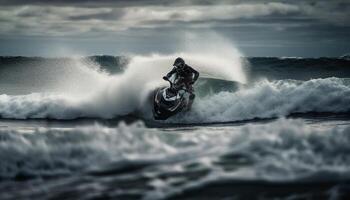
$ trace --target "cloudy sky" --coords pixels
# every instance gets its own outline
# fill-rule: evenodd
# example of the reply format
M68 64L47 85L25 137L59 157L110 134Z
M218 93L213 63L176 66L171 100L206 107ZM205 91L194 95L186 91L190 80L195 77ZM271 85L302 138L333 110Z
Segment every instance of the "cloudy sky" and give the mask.
M97 54L105 54L116 55L132 53L148 54L153 52L168 53L174 52L186 33L198 35L205 43L205 33L214 32L232 41L246 56L302 56L306 57L329 56L338 56L350 52L350 0L324 0L312 1L308 0L292 1L271 1L263 0L259 1L241 0L181 0L175 1L157 0L0 0L0 55L57 56L76 54L90 55Z

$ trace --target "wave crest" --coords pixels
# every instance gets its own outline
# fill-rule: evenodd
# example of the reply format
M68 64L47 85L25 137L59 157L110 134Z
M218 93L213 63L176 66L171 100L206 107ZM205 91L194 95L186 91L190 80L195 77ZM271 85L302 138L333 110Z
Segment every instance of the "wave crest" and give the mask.
M182 113L168 120L168 122L193 123L214 122L223 122L252 119L257 118L266 118L286 116L295 113L322 112L341 113L350 112L350 88L348 79L332 78L325 79L317 79L306 81L283 80L275 81L261 81L249 86L242 88L235 92L224 91L199 97L195 100L193 108L190 112ZM0 95L0 117L5 118L19 119L36 118L67 119L72 119L81 117L102 118L110 118L133 113L139 109L141 118L147 118L151 117L151 110L146 106L147 102L146 98L147 94L142 92L139 87L133 88L124 84L122 86L105 89L100 93L82 100L61 95L47 94L35 94L16 96Z
M338 113L350 111L350 94L349 79L328 78L326 79L317 79L306 81L285 80L271 81L266 80L258 82L251 86L243 88L236 92L222 92L196 100L191 111L191 112L177 116L169 121L194 123L195 122L222 122L244 120L258 118L268 118L286 116L295 113L320 112L327 112Z

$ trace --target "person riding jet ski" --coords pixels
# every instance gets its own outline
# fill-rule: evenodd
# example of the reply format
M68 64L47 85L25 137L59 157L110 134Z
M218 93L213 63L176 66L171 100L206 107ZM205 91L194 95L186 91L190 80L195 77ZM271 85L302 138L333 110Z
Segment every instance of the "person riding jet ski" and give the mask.
M177 57L173 65L174 67L167 75L163 77L164 80L168 80L172 75L176 73L177 76L183 81L187 91L189 92L189 97L188 108L192 108L191 107L195 98L194 89L193 90L193 85L197 80L199 76L199 72L195 70L191 67L185 63L184 59Z

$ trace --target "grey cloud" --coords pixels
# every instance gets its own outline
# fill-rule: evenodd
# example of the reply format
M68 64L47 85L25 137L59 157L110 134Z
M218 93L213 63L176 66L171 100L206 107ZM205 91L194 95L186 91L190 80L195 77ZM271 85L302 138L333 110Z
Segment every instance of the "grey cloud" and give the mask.
M276 14L284 15L298 12L299 8L294 5L278 3L269 3L265 4L244 4L234 5L196 6L176 7L170 8L163 6L135 7L113 8L101 7L97 8L81 7L64 7L42 6L16 6L1 8L1 18L11 20L12 26L7 23L7 30L1 30L2 34L9 34L18 33L30 35L64 35L79 34L89 32L93 30L120 31L138 27L143 28L154 28L160 26L167 26L176 25L177 22L184 22L189 26L192 24L204 24L213 20L224 22L230 20L268 16ZM67 30L66 34L63 30ZM25 27L25 30L20 29Z
M210 5L214 1L202 0L180 0L176 1L170 0L49 0L51 1L45 0L0 0L0 5L9 6L15 5L19 6L20 5L33 5L56 6L72 6L83 7L88 6L88 7L92 6L97 7L115 6L122 7L136 6L159 5L194 5L192 4L199 5ZM227 1L220 0L216 2L223 2L227 3Z
M306 15L325 22L332 23L338 25L349 26L350 24L350 3L349 1L345 2L339 1L330 1L326 2L320 1L322 2L318 2L307 4L306 3L302 4L303 12Z
M298 1L282 0L214 0L175 0L177 1L171 0L0 0L0 5L6 6L17 5L28 5L65 6L97 6L95 7L116 6L128 7L133 6L149 6L147 5L156 6L156 5L163 6L178 6L201 5L216 5L220 4L222 5L248 3L264 3L268 2L291 3L299 3L299 2L312 4L327 3L342 5L342 4L346 4L349 2L346 0L331 0L333 1L325 0L302 0Z
M122 17L125 13L126 12L122 9L114 8L113 9L103 12L88 14L78 14L72 15L67 18L69 20L107 20L117 20Z

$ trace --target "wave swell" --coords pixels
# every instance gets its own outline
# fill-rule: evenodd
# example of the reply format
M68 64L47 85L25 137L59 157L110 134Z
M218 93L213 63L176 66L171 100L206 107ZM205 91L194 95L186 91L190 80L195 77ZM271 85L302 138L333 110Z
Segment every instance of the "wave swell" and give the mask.
M173 170L181 170L190 173L194 173L198 170L208 172L203 174L201 182L218 180L222 177L230 177L235 179L284 181L303 178L314 179L348 179L350 174L349 167L350 161L348 156L350 139L349 127L318 128L309 126L298 120L291 120L281 119L265 125L246 125L235 129L229 128L186 130L178 134L167 131L145 128L142 123L136 123L128 126L122 123L116 128L109 128L99 125L66 129L42 128L31 130L24 130L0 129L0 178L35 177L56 176L89 171L96 175L105 173L115 167L142 163L159 168L154 171L154 176L166 174ZM166 184L172 184L170 179L168 183L164 180ZM320 173L324 177L317 177Z
M167 122L189 123L224 122L259 118L268 118L286 116L295 113L322 112L341 113L350 111L350 84L348 79L332 78L326 79L317 79L306 81L285 80L273 81L264 80L251 85L241 88L237 91L219 91L200 96L196 99L193 108L190 112L182 113ZM147 96L154 86L144 91L138 87L133 88L126 84L122 84L117 87L112 85L111 88L105 88L96 94L82 98L74 98L66 95L48 94L34 94L13 96L9 95L0 95L0 115L2 118L19 119L26 119L30 118L39 119L73 119L82 117L101 118L111 118L134 113L138 115L142 118L152 118L151 111L148 106ZM200 88L197 90L204 90L207 88Z

